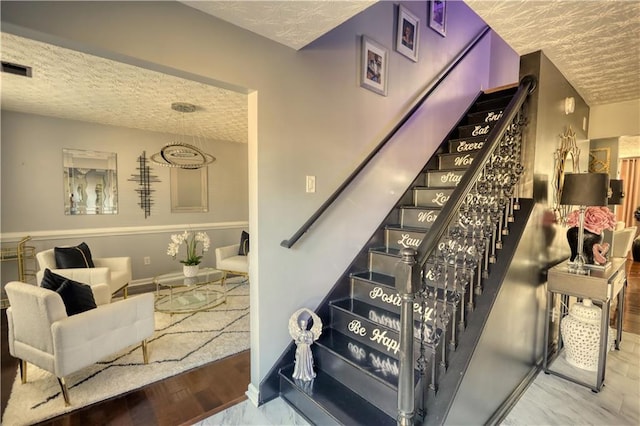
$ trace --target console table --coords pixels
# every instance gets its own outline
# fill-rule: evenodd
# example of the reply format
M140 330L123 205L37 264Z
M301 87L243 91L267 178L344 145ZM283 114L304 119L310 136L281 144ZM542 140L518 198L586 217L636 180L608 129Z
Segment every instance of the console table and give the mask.
M610 304L613 297L618 297L617 333L615 341L615 348L619 350L619 345L622 338L622 320L626 282L626 274L625 270L626 258L612 258L610 266L603 270L592 269L588 275L579 275L568 272L568 260L550 269L548 274L547 291L547 301L545 323L543 370L548 374L553 374L581 385L588 387L595 392L599 392L604 384L607 352L610 315ZM570 366L566 368L555 368L563 348L562 337L560 331L560 324L567 312L568 302L570 295L579 299L592 299L594 303L601 306L600 340L597 372L593 373ZM548 353L550 321L555 320L555 295L561 295L562 301L558 320L554 321L558 337L557 351L550 359Z

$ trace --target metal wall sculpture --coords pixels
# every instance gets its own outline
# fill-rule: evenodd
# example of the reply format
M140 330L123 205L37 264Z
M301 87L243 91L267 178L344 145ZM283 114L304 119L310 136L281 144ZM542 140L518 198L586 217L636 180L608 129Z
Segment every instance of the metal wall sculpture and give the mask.
M148 161L146 155L146 151L143 151L137 160L139 164L136 170L139 170L139 174L133 174L129 181L138 182L139 186L135 191L139 194L139 200L138 204L145 214L145 219L150 216L151 210L151 206L153 205L153 201L151 195L154 190L151 189L151 183L157 183L161 181L155 175L151 175L151 169L148 165Z

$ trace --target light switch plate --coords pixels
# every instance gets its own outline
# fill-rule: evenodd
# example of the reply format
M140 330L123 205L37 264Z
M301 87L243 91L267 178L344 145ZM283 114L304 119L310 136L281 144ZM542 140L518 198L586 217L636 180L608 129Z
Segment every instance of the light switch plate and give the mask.
M309 193L315 193L315 176L306 176L306 192Z

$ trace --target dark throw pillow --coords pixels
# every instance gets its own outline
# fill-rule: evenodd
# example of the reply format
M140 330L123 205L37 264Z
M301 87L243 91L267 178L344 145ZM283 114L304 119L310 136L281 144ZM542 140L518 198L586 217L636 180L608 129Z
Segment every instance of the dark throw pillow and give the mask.
M84 312L93 309L97 308L90 286L66 279L59 287L56 291L61 297L66 309L67 315L70 316Z
M239 250L237 254L245 256L249 253L249 235L246 231L242 231Z
M40 286L47 289L55 291L62 285L64 281L69 279L60 275L51 272L47 267L44 272L42 282L41 280Z
M55 247L54 252L57 269L82 268L93 268L94 264L92 260L91 253L88 246L84 242L79 245L74 247Z

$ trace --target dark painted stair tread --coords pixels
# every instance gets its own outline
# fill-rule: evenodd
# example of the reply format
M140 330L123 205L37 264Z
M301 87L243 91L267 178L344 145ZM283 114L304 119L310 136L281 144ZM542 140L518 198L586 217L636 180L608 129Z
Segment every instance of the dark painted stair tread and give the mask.
M352 314L363 318L370 322L397 332L399 331L398 325L400 321L400 317L399 314L383 308L374 306L362 301L355 299L345 298L347 299L335 300L329 303ZM387 322L386 324L371 318L370 314L372 310L383 312L379 316L384 318ZM414 321L417 327L419 327L419 317ZM431 324L427 324L427 328L431 329Z
M367 282L377 285L388 287L391 291L395 291L395 277L375 272L366 271L351 274L352 277ZM456 296L452 286L447 286L447 301L450 303L455 301ZM443 299L443 294L444 290L443 287L437 287L437 297L439 301ZM458 285L458 292L464 292L469 283L468 282L463 285ZM433 288L432 284L425 283L423 282L426 287Z
M353 340L339 332L332 330L326 330L316 343L326 348L347 362L354 365L365 373L370 375L392 387L397 389L399 364L397 360L387 357L384 353L380 352L369 346ZM414 369L414 383L418 382L420 372ZM388 362L379 362L383 360ZM366 356L362 355L366 352Z
M403 205L399 206L400 209L404 209L408 210L412 209L417 210L440 210L443 208L440 206L428 207L422 206L418 206L407 204L409 205ZM429 188L425 187L423 188L427 189ZM442 188L437 188L440 189L444 189Z
M391 287L395 287L395 277L388 275L375 272L367 271L362 271L364 272L355 273L351 276L362 280L371 282L377 284L385 285Z
M293 364L280 370L280 377L288 382L291 387L311 400L338 423L345 425L365 425L396 426L396 421L352 391L341 383L322 371L318 371L316 377L306 389L299 386L291 378L293 371ZM286 399L291 399L286 394L282 395Z
M435 189L429 186L416 186L411 189L416 190L426 190ZM456 186L444 186L440 187L437 187L437 190L452 190L456 189ZM434 170L434 172L440 172L440 170Z
M424 233L426 232L424 228L416 227L412 227L402 226L399 224L391 224L385 226L385 229L390 230L404 231L415 232Z
M369 249L369 252L373 252L381 254L400 258L400 250L398 249L382 247L375 247Z
M484 100L486 99L481 98L470 110L469 113L475 113L473 112L492 110L501 108L506 107L513 97L509 95L510 96L502 96Z

